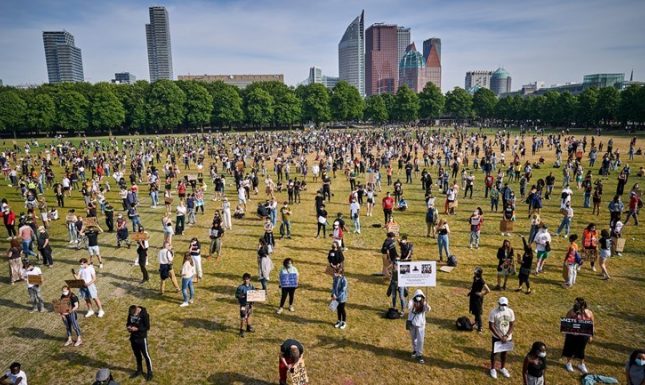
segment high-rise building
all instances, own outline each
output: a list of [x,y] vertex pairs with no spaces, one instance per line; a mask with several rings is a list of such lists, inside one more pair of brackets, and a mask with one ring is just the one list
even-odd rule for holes
[[441,62],[441,39],[433,37],[424,41],[423,44],[423,56],[426,68],[426,75],[427,81],[431,82],[441,90],[442,67]]
[[112,83],[121,84],[132,84],[136,82],[136,76],[128,72],[123,72],[119,73],[115,73],[115,77],[112,81]]
[[465,78],[465,90],[471,90],[477,88],[485,88],[490,89],[490,84],[492,73],[492,71],[477,70],[475,71],[467,71]]
[[505,69],[500,67],[492,73],[490,80],[490,88],[497,96],[503,93],[507,93],[511,91],[511,77],[509,73]]
[[145,25],[146,33],[150,80],[152,82],[162,79],[173,80],[173,74],[170,33],[168,13],[165,7],[161,6],[155,6],[149,8],[150,23]]
[[401,26],[397,26],[397,37],[398,55],[397,59],[399,63],[400,63],[408,47],[411,43],[411,29]]
[[346,81],[357,88],[363,97],[365,94],[365,42],[364,19],[364,10],[360,15],[353,20],[346,30],[338,45],[339,75],[339,79]]
[[406,85],[413,91],[417,93],[421,92],[427,82],[427,75],[425,62],[421,53],[417,51],[414,42],[407,47],[404,55],[399,64],[399,87]]
[[331,89],[339,82],[339,77],[333,77],[324,75],[319,67],[310,67],[309,76],[302,84],[311,84],[318,83],[323,84],[326,88]]
[[374,24],[366,30],[365,38],[366,52],[365,78],[366,92],[367,96],[385,93],[396,93],[398,86],[398,68],[399,64],[398,59],[398,29],[396,25]]
[[82,57],[80,48],[75,47],[74,36],[66,31],[45,31],[43,34],[43,39],[47,68],[49,83],[74,82],[80,82],[84,81]]

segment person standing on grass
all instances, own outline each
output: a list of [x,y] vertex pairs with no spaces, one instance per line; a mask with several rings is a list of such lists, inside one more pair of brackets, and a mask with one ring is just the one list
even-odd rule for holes
[[160,279],[160,294],[164,295],[165,286],[165,282],[169,277],[172,283],[178,293],[180,290],[173,268],[173,264],[174,254],[172,250],[172,245],[165,241],[163,248],[159,251],[158,256]]
[[52,249],[50,243],[49,236],[45,227],[41,225],[38,229],[37,243],[39,252],[41,253],[43,260],[43,264],[51,268],[53,265],[52,253]]
[[636,226],[639,226],[638,215],[639,209],[644,205],[637,191],[631,191],[630,196],[630,200],[628,206],[629,210],[623,225],[628,225],[629,219],[633,217]]
[[382,202],[382,206],[384,215],[384,219],[385,223],[386,224],[392,221],[392,212],[394,205],[395,202],[393,197],[391,197],[390,192],[386,192],[386,196],[383,198]]
[[280,209],[281,219],[282,223],[280,228],[281,240],[286,236],[287,239],[291,239],[291,224],[290,217],[292,214],[292,212],[288,205],[288,202],[285,201],[282,208]]
[[176,218],[175,233],[178,235],[183,235],[183,233],[185,226],[185,219],[187,211],[186,207],[183,202],[184,201],[180,200],[178,205],[176,208]]
[[344,256],[342,251],[339,246],[336,242],[332,242],[331,248],[328,254],[328,261],[329,265],[334,271],[344,266]]
[[27,283],[27,288],[30,299],[32,303],[32,308],[31,313],[37,312],[46,312],[44,305],[44,301],[41,294],[41,289],[40,284],[35,284],[29,283],[28,276],[41,276],[41,280],[43,278],[41,269],[39,267],[35,267],[31,262],[27,262],[24,270],[23,271],[23,278]]
[[361,230],[360,219],[359,217],[360,213],[360,205],[354,197],[350,205],[350,216],[353,222],[354,229],[354,233],[360,234]]
[[491,212],[492,212],[494,207],[495,212],[498,212],[499,198],[500,193],[497,187],[495,186],[494,185],[491,189],[490,194],[490,200]]
[[526,294],[531,294],[532,290],[530,287],[530,277],[532,265],[533,255],[533,251],[529,242],[528,244],[526,240],[522,235],[523,247],[524,251],[522,257],[517,259],[519,264],[520,264],[520,268],[518,276],[519,282],[519,287],[515,290],[519,292],[522,290],[522,285],[525,284],[527,288]]
[[232,228],[231,209],[231,205],[226,196],[223,200],[222,207],[222,212],[223,226],[225,230],[231,230]]
[[[497,380],[497,371],[495,365],[496,360],[495,343],[505,343],[511,340],[515,322],[515,316],[513,311],[509,306],[509,300],[505,297],[500,297],[498,301],[498,307],[492,309],[489,315],[489,329],[492,334],[492,339],[490,359],[490,376]],[[499,352],[500,360],[500,371],[505,378],[510,378],[510,373],[505,367],[507,356],[507,352]]]
[[[79,299],[70,289],[67,285],[62,287],[62,291],[60,299],[61,301],[65,300],[69,301],[69,312],[60,314],[66,328],[67,338],[64,346],[69,346],[73,344],[79,347],[82,343],[80,325],[79,327],[78,320],[77,311],[79,308]],[[76,341],[74,343],[72,336],[73,336],[72,332],[75,332],[77,337]]]
[[181,273],[182,279],[182,283],[181,288],[183,300],[179,307],[184,307],[188,306],[193,303],[194,299],[194,290],[193,279],[196,273],[194,260],[190,252],[184,255]]
[[[289,311],[294,312],[295,310],[294,306],[293,306],[295,291],[298,287],[291,287],[287,288],[283,287],[280,287],[281,291],[281,296],[280,305],[276,312],[278,314],[282,313],[285,302],[288,294],[289,300]],[[293,260],[290,258],[286,258],[283,262],[283,266],[279,273],[281,277],[286,274],[296,274],[297,277],[299,273],[297,269],[293,264]],[[282,278],[280,278],[279,282],[282,282]],[[299,280],[295,280],[298,282]]]
[[264,238],[260,238],[257,253],[258,276],[263,290],[267,290],[267,282],[269,281],[270,273],[273,268],[273,263],[270,257],[269,249],[267,244]]
[[603,280],[607,280],[610,279],[607,269],[606,264],[607,260],[611,255],[611,251],[612,241],[610,237],[609,231],[604,228],[601,232],[601,237],[599,241],[600,248],[599,253],[600,261],[600,265],[602,273]]
[[474,270],[473,282],[470,290],[467,296],[469,296],[469,312],[475,316],[475,320],[473,325],[479,333],[482,333],[482,320],[481,316],[483,312],[483,299],[486,294],[490,293],[490,290],[483,278],[483,269],[477,266]]
[[317,233],[316,238],[320,238],[321,229],[323,234],[323,238],[327,237],[326,236],[326,232],[327,218],[328,214],[326,210],[325,209],[325,205],[323,204],[321,205],[320,205],[317,211]]
[[203,272],[201,256],[201,247],[200,243],[196,237],[192,237],[189,249],[189,253],[191,257],[196,271],[197,279],[194,279],[196,283],[203,278]]
[[481,227],[483,223],[483,214],[481,208],[478,207],[473,213],[469,219],[470,228],[470,232],[469,245],[470,249],[479,249],[480,237]]
[[280,347],[279,376],[279,385],[287,385],[287,372],[291,370],[301,359],[304,353],[304,348],[299,341],[292,339],[286,339]]
[[[148,262],[148,254],[149,244],[148,240],[144,238],[137,241],[137,251],[138,259],[137,261],[139,266],[142,273],[142,279],[141,284],[143,284],[149,280],[149,275],[146,266]],[[145,234],[143,226],[139,226],[138,232],[141,234]]]
[[437,245],[438,243],[440,261],[443,261],[443,250],[446,254],[446,258],[450,257],[449,244],[449,239],[450,229],[448,224],[446,220],[442,218],[439,221],[436,227],[437,239]]
[[643,385],[645,382],[645,350],[641,349],[638,349],[633,351],[630,355],[629,360],[625,367],[626,385]]
[[98,243],[98,235],[104,231],[98,226],[90,226],[86,229],[81,230],[80,234],[86,236],[88,240],[88,251],[90,260],[90,264],[92,264],[92,260],[95,255],[98,260],[100,269],[103,269],[103,264]]
[[214,255],[218,258],[220,258],[221,254],[222,238],[225,232],[220,221],[214,221],[209,232],[209,237],[211,241],[209,251],[209,258]]
[[538,259],[535,273],[536,275],[543,272],[544,265],[547,258],[551,249],[551,236],[549,232],[546,224],[542,222],[539,226],[539,229],[537,233],[534,238],[534,241],[536,245],[537,257]]
[[[583,375],[588,373],[584,360],[585,360],[585,352],[587,344],[592,341],[593,337],[582,335],[575,335],[566,333],[562,354],[566,359],[565,369],[569,372],[574,372],[572,364],[572,359],[578,359],[580,362],[577,367]],[[572,308],[567,313],[564,317],[580,320],[594,321],[594,316],[592,311],[588,309],[586,301],[581,297],[577,297]],[[594,326],[594,335],[595,333],[595,324]]]
[[582,240],[584,251],[585,259],[589,261],[592,269],[592,271],[596,272],[595,263],[597,258],[598,252],[598,232],[594,223],[590,223],[583,231]]
[[572,288],[576,281],[578,264],[577,262],[578,246],[576,243],[577,237],[575,233],[568,238],[570,243],[564,258],[563,265],[564,269],[563,274],[565,281],[562,287],[568,288]]
[[146,381],[151,381],[153,378],[152,364],[148,348],[148,342],[147,335],[150,328],[150,321],[148,313],[145,307],[134,305],[129,306],[126,328],[130,335],[130,342],[133,353],[135,357],[137,368],[136,372],[131,375],[131,379],[143,375],[143,360],[145,359],[147,369],[147,373],[145,377]]
[[[506,284],[509,276],[514,269],[514,250],[511,246],[510,241],[511,240],[505,239],[502,246],[498,249],[497,254],[498,263],[497,268],[497,284],[493,290],[506,290]],[[503,286],[500,287],[501,280],[502,276],[504,280]]]
[[88,311],[85,315],[86,318],[93,316],[95,313],[92,307],[92,299],[98,308],[98,317],[102,318],[105,314],[100,300],[97,293],[96,280],[97,279],[95,270],[92,264],[89,264],[87,258],[81,258],[79,262],[80,266],[79,272],[77,273],[72,269],[75,279],[84,281],[84,287],[80,287],[80,295],[85,300]]
[[406,307],[406,299],[408,294],[408,290],[403,286],[399,286],[398,282],[397,265],[400,261],[397,255],[397,259],[392,262],[392,268],[390,280],[390,284],[387,290],[387,294],[391,295],[392,301],[392,308],[396,309],[396,301],[398,296],[400,304],[401,309],[399,313],[400,316],[403,317]]
[[564,233],[563,238],[567,238],[569,235],[571,224],[574,214],[573,208],[571,206],[571,202],[567,201],[564,205],[565,207],[561,209],[563,218],[556,232],[557,237],[564,229]]
[[546,345],[542,342],[538,341],[534,342],[529,352],[525,357],[523,363],[522,376],[523,374],[523,385],[546,385],[545,375],[546,367],[546,354],[547,356]]
[[420,289],[417,289],[413,297],[408,301],[408,310],[409,312],[406,327],[409,330],[412,344],[412,357],[422,364],[424,363],[423,352],[426,323],[426,313],[430,311],[430,307],[427,303],[425,295]]
[[244,337],[245,333],[245,323],[246,325],[246,332],[254,332],[254,329],[251,324],[252,311],[253,303],[248,301],[247,300],[247,294],[249,290],[255,290],[255,288],[250,281],[252,276],[248,273],[244,273],[242,277],[243,283],[237,287],[235,294],[237,300],[240,307],[240,337]]
[[346,304],[348,297],[348,282],[345,276],[343,266],[334,271],[334,275],[332,285],[331,296],[332,300],[337,302],[336,312],[337,310],[337,321],[334,327],[336,328],[345,329],[347,325],[346,322]]

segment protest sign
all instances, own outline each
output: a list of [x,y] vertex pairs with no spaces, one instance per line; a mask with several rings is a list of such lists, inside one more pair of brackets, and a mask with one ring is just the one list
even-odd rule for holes
[[148,240],[150,237],[148,232],[135,232],[131,234],[131,239],[136,242],[141,241]]
[[85,228],[94,227],[98,227],[97,220],[97,218],[95,217],[87,217],[83,219],[83,224]]
[[593,326],[593,321],[589,320],[579,320],[571,318],[561,318],[560,325],[560,330],[562,333],[576,335],[593,336],[594,327]]
[[494,344],[494,353],[508,352],[513,350],[514,345],[512,340],[509,340],[505,342],[500,341],[496,341]]
[[393,232],[398,238],[400,230],[400,225],[397,223],[393,221],[388,223],[387,223],[385,227],[386,233]]
[[309,381],[304,361],[302,357],[294,366],[292,371],[289,371],[289,381],[291,385],[308,385]]
[[251,290],[247,291],[247,301],[250,302],[265,302],[266,300],[266,291],[264,290]]
[[85,281],[81,279],[76,279],[72,280],[65,280],[65,282],[69,288],[81,288],[85,287]]
[[280,277],[280,286],[283,288],[290,288],[297,287],[298,285],[298,274],[296,273],[288,273],[286,274],[280,274],[279,279]]
[[42,275],[27,275],[27,279],[29,284],[34,285],[42,285],[43,281]]
[[54,312],[61,314],[68,313],[71,311],[71,306],[70,299],[68,298],[64,298],[62,299],[55,299],[53,302],[52,300]]
[[428,286],[432,287],[436,286],[436,261],[426,261],[404,262],[402,261],[397,264],[398,282],[398,287],[415,287]]

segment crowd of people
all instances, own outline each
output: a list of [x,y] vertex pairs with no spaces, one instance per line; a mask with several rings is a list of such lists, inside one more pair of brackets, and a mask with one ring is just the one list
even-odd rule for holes
[[[164,294],[167,279],[182,296],[180,307],[190,307],[196,300],[195,285],[204,279],[203,257],[218,260],[229,253],[225,240],[237,221],[259,217],[256,288],[252,273],[244,273],[234,295],[240,310],[239,337],[254,332],[251,293],[270,290],[274,251],[294,235],[331,238],[326,272],[330,277],[329,308],[338,314],[334,328],[347,329],[350,283],[345,276],[348,233],[361,237],[361,216],[371,217],[380,200],[384,220],[376,226],[388,229],[381,251],[387,264],[383,271],[388,277],[387,294],[398,317],[405,318],[411,341],[412,358],[423,364],[426,315],[431,309],[426,293],[418,288],[411,297],[397,279],[397,264],[414,259],[411,237],[390,230],[400,215],[409,215],[408,190],[417,189],[425,196],[424,207],[427,242],[436,242],[439,261],[455,267],[457,257],[451,253],[451,223],[467,220],[469,228],[468,247],[477,250],[486,241],[481,232],[498,217],[503,241],[497,252],[496,286],[489,289],[482,266],[474,269],[467,307],[475,319],[462,326],[483,333],[484,296],[507,289],[508,279],[517,276],[516,292],[535,293],[531,279],[549,269],[562,269],[562,288],[573,289],[583,265],[610,281],[608,262],[623,251],[625,226],[637,226],[642,200],[638,181],[643,175],[642,167],[635,176],[613,140],[595,136],[516,134],[502,131],[489,135],[463,129],[447,131],[411,130],[320,131],[231,135],[207,134],[150,138],[55,140],[43,147],[35,143],[15,144],[0,155],[0,164],[9,186],[0,211],[7,232],[10,285],[25,280],[33,312],[47,312],[40,290],[45,278],[64,249],[51,247],[50,228],[59,218],[64,220],[69,248],[87,249],[87,257],[79,258],[79,270],[72,269],[75,285],[62,286],[57,308],[67,333],[66,346],[83,344],[78,316],[81,298],[85,303],[84,319],[107,314],[95,284],[114,262],[102,255],[100,247],[113,242],[116,248],[136,246],[135,264],[140,268],[142,285],[149,281],[150,247],[158,247],[159,294]],[[491,335],[490,376],[512,376],[505,363],[516,319],[507,297],[500,295],[489,315],[487,328]],[[137,367],[134,377],[144,375],[150,381],[153,377],[152,360],[148,349],[147,331],[151,327],[147,308],[132,304],[127,315],[127,328]],[[295,296],[300,275],[295,258],[285,258],[278,272],[280,303],[275,312],[295,311]],[[522,369],[523,384],[545,385],[547,345],[537,340],[528,350]],[[579,372],[586,375],[585,348],[593,336],[566,334],[562,351],[567,371],[574,372],[573,359]],[[289,339],[282,345],[279,366],[280,384],[286,383],[286,374],[304,355],[302,343]],[[163,242],[152,246],[139,211],[143,207],[159,210]],[[642,384],[645,353],[637,350],[631,356],[625,372],[631,384]],[[578,297],[563,318],[594,322],[594,316],[584,299]],[[199,215],[213,217],[206,231],[190,238],[187,248],[175,249],[174,239],[188,239],[186,231],[197,224]],[[315,220],[317,233],[304,235],[291,219],[297,206],[300,215],[311,215]],[[578,235],[574,232],[575,211],[590,210],[598,219]],[[561,218],[555,232],[551,233],[554,218],[545,218],[543,207],[548,200],[557,200]],[[487,200],[470,213],[460,210],[459,199],[473,201],[473,190]],[[611,174],[617,174],[617,188],[608,204],[603,206],[604,185]],[[330,214],[325,207],[333,198],[347,203],[348,224],[343,213]],[[5,376],[15,383],[26,384],[26,376],[15,363]],[[96,380],[102,384],[115,383],[109,371],[98,372]],[[641,153],[635,137],[629,141],[629,160]],[[80,194],[84,208],[81,212],[65,206]],[[517,217],[529,218],[530,228],[516,229]],[[175,253],[180,253],[180,282],[177,278],[174,265]],[[563,251],[554,245],[558,235],[569,241]],[[553,167],[546,177],[534,177],[534,170]],[[512,248],[513,235],[521,234],[522,247]],[[308,189],[313,189],[313,207],[306,208]],[[546,153],[554,153],[553,165],[544,161]],[[349,186],[348,198],[335,196]],[[599,157],[598,178],[593,177]],[[251,201],[259,201],[254,212]],[[574,194],[581,191],[582,203]],[[404,173],[405,183],[396,177]]]

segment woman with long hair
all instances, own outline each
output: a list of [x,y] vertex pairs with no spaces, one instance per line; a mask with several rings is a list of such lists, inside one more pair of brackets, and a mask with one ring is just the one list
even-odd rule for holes
[[446,220],[442,218],[439,221],[436,227],[437,239],[437,245],[438,243],[440,261],[443,261],[443,250],[446,254],[446,258],[450,257],[449,244],[449,239],[450,229],[448,224]]
[[9,264],[10,272],[10,280],[12,285],[16,282],[22,280],[21,269],[22,269],[21,252],[21,246],[19,238],[12,238],[10,242],[10,247],[7,252],[7,256]]
[[530,350],[524,359],[522,372],[523,378],[523,385],[545,385],[546,358],[547,352],[545,343],[536,340],[533,344]]
[[193,278],[195,274],[195,268],[194,264],[193,259],[189,252],[184,255],[181,273],[182,277],[181,289],[183,298],[183,302],[179,307],[184,307],[188,306],[193,303],[194,299],[194,291]]
[[[514,249],[511,247],[510,240],[506,239],[503,242],[502,247],[499,248],[497,254],[498,263],[497,270],[497,284],[494,289],[497,290],[505,290],[508,277],[512,272],[514,267]],[[502,276],[504,280],[503,286],[500,287]]]
[[626,380],[627,380],[626,385],[642,385],[645,380],[645,350],[641,349],[638,349],[633,351],[630,355],[629,360],[625,368]]
[[[281,294],[280,305],[276,313],[281,315],[287,296],[289,297],[289,311],[293,312],[295,309],[293,305],[294,301],[295,291],[298,287],[281,287]],[[280,276],[288,274],[295,274],[297,278],[298,274],[297,268],[293,265],[293,261],[290,257],[283,260],[283,266],[280,271]]]
[[[572,360],[577,358],[580,362],[578,368],[583,375],[588,373],[584,360],[585,360],[585,352],[587,344],[592,341],[593,337],[583,335],[565,334],[565,339],[562,354],[566,359],[565,367],[568,372],[573,372]],[[573,307],[569,310],[565,316],[565,318],[572,318],[578,320],[594,321],[594,316],[591,310],[588,309],[586,301],[581,296],[575,299]]]

